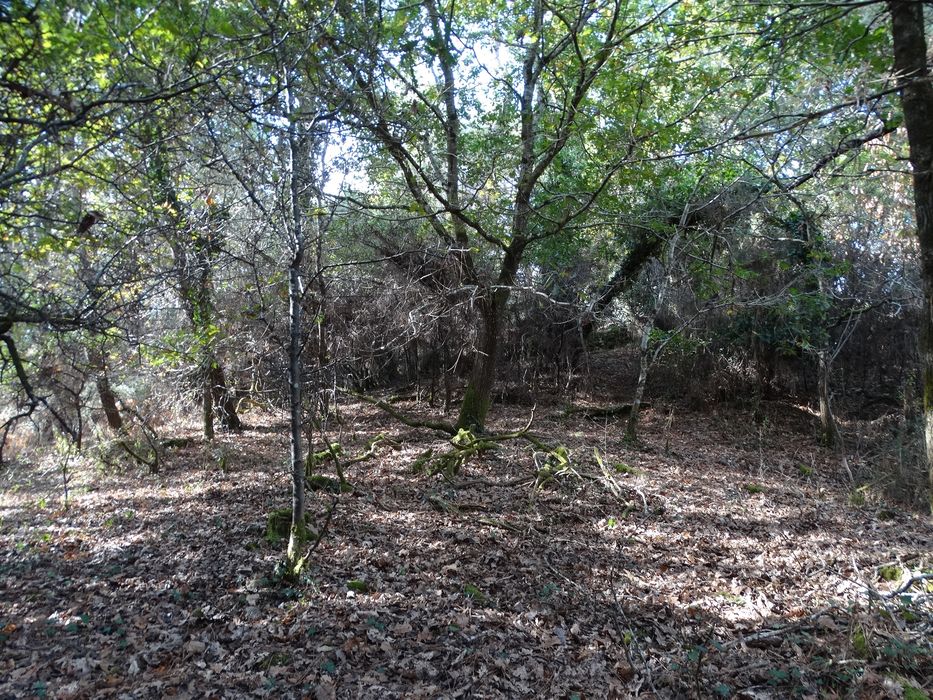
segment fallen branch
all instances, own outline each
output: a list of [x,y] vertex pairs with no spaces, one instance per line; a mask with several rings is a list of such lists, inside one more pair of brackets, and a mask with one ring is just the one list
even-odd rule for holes
[[477,519],[477,522],[481,524],[502,529],[521,534],[525,534],[525,530],[517,526],[500,519],[482,517]]
[[342,449],[339,443],[328,441],[325,449],[317,452],[309,451],[305,459],[306,476],[310,478],[316,467],[329,461],[333,461],[341,483],[346,483],[343,470],[345,467],[360,463],[375,456],[377,446],[388,437],[381,433],[369,441],[366,449],[358,455],[342,460],[341,461]]
[[537,437],[528,432],[534,418],[534,408],[525,426],[519,430],[513,432],[490,435],[482,434],[475,434],[469,430],[461,429],[449,440],[453,449],[436,456],[431,453],[418,458],[415,464],[415,471],[422,469],[430,475],[441,473],[449,481],[472,456],[499,447],[498,443],[508,440],[517,439],[527,439],[539,449],[547,449],[546,445]]
[[636,493],[641,498],[643,507],[643,512],[648,515],[649,511],[646,497],[642,491],[635,487],[623,487],[612,474],[602,458],[598,450],[594,448],[594,457],[602,473],[602,479],[597,478],[589,475],[584,475],[585,477],[600,481],[604,484],[613,496],[628,508],[633,508],[630,503],[623,498],[622,493],[622,488],[628,488]]
[[886,594],[880,594],[880,597],[887,599],[895,598],[905,593],[916,584],[926,581],[933,580],[933,573],[924,573],[912,576],[901,585],[897,589]]
[[196,441],[189,437],[177,437],[173,438],[168,438],[160,440],[160,444],[163,449],[178,448],[186,448],[194,445]]
[[[563,412],[565,416],[579,415],[591,419],[608,418],[626,416],[632,411],[632,403],[627,403],[601,407],[573,406],[566,407]],[[650,403],[641,402],[640,408],[650,407]]]
[[536,406],[533,406],[529,418],[524,427],[516,431],[492,435],[483,435],[482,438],[487,441],[498,442],[515,439],[524,439],[531,443],[536,449],[547,452],[553,451],[553,447],[544,442],[542,438],[530,432],[534,419]]
[[488,509],[484,506],[479,504],[464,503],[458,504],[447,500],[435,493],[433,493],[427,496],[428,503],[437,511],[449,514],[458,514],[469,511],[485,511]]
[[380,433],[368,443],[367,450],[356,456],[343,461],[343,467],[354,465],[374,457],[376,453],[376,449],[380,442],[388,440],[387,436],[382,433]]
[[407,416],[385,401],[380,400],[361,394],[357,393],[345,388],[340,388],[341,392],[377,407],[408,427],[429,429],[451,435],[457,435],[457,430],[452,424],[440,421],[432,421],[428,420],[422,421]]
[[523,485],[535,481],[536,475],[527,475],[518,478],[502,482],[491,481],[486,479],[477,479],[469,481],[460,482],[456,482],[450,479],[446,480],[454,489],[464,489],[476,486],[483,486],[493,488],[508,488]]

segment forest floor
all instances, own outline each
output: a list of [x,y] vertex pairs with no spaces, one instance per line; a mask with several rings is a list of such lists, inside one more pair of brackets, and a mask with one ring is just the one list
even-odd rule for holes
[[[928,517],[877,501],[850,487],[837,457],[817,446],[811,416],[791,406],[775,404],[761,433],[749,414],[725,408],[698,413],[648,409],[637,447],[622,441],[622,420],[594,421],[539,408],[534,431],[568,448],[571,467],[536,485],[533,447],[517,439],[468,461],[452,479],[412,472],[423,450],[445,448],[443,435],[403,426],[371,405],[349,404],[329,437],[353,456],[381,431],[392,439],[379,443],[374,457],[347,468],[352,493],[311,492],[308,503],[319,524],[335,502],[327,529],[299,583],[275,581],[286,543],[266,537],[266,515],[289,504],[286,431],[281,417],[247,414],[248,430],[206,444],[189,425],[170,434],[191,440],[170,452],[158,475],[74,465],[69,506],[64,509],[55,464],[5,472],[0,511],[0,697],[117,698],[273,697],[348,698],[858,697],[924,699],[933,688],[933,570],[933,528]],[[497,408],[492,430],[515,430],[527,421],[529,408]],[[427,416],[426,407],[402,403],[400,409]],[[593,451],[597,449],[609,473],[599,470]]]

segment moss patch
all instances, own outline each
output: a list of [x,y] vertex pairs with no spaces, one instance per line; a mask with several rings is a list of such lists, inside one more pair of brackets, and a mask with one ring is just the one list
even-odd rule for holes
[[307,478],[306,482],[310,490],[315,491],[324,491],[332,493],[349,493],[354,491],[354,486],[348,482],[342,482],[334,478],[319,474],[315,474]]

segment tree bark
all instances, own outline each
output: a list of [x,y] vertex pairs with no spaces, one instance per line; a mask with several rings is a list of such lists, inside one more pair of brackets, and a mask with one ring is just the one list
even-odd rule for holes
[[306,242],[304,223],[305,208],[303,204],[308,190],[302,181],[310,173],[311,164],[308,155],[308,136],[300,133],[294,116],[295,104],[293,92],[291,69],[286,67],[283,72],[286,105],[288,112],[287,165],[290,205],[289,237],[291,257],[288,270],[289,328],[288,362],[290,455],[292,483],[292,519],[286,559],[290,575],[298,575],[301,564],[301,549],[308,536],[306,516],[305,482],[306,474],[302,440],[303,329],[302,302],[304,294],[303,265]]
[[222,428],[226,430],[242,431],[242,423],[236,411],[236,399],[234,393],[228,387],[222,365],[215,357],[211,357],[208,377],[214,413],[219,420]]
[[822,441],[828,447],[835,445],[837,428],[835,418],[832,410],[829,383],[831,368],[827,350],[821,350],[817,353],[818,361],[818,387],[819,407]]
[[120,433],[123,429],[123,421],[117,405],[117,398],[111,387],[107,370],[105,357],[103,351],[96,349],[89,349],[89,359],[95,378],[95,384],[98,394],[108,425],[113,432]]
[[643,329],[640,345],[639,360],[639,373],[626,426],[625,439],[630,442],[636,442],[640,408],[645,390],[650,362],[649,351],[649,344],[651,333],[654,327],[655,314],[652,314]]
[[103,410],[109,426],[113,431],[118,432],[122,431],[123,427],[123,421],[116,403],[116,398],[109,381],[108,376],[105,371],[98,373],[95,382]]
[[505,303],[498,304],[495,293],[480,309],[481,324],[477,347],[474,354],[474,362],[470,378],[463,399],[457,424],[458,429],[482,430],[491,404],[492,389],[494,388],[501,321],[504,314]]
[[924,295],[919,351],[923,384],[923,409],[926,463],[930,485],[929,505],[933,513],[933,119],[933,88],[927,63],[927,45],[924,31],[923,2],[888,2],[891,18],[895,76],[900,83],[902,107],[909,146],[909,156],[912,172],[916,221]]
[[608,282],[600,288],[582,321],[580,331],[584,345],[597,326],[598,318],[613,301],[630,289],[637,279],[644,266],[662,250],[664,238],[656,233],[640,231],[626,255]]
[[[416,112],[424,108],[428,119],[441,129],[445,143],[444,164],[424,168],[423,155],[409,144],[412,131],[406,120],[396,119],[397,106],[385,95],[382,57],[376,62],[359,62],[352,57],[360,52],[346,51],[338,61],[341,71],[353,75],[353,91],[346,96],[361,124],[383,144],[400,169],[408,189],[425,220],[460,263],[458,287],[477,290],[479,317],[472,373],[461,407],[458,426],[482,429],[490,406],[504,313],[519,262],[527,245],[557,235],[591,208],[619,165],[614,165],[589,194],[569,196],[565,210],[554,219],[539,215],[545,203],[535,203],[534,195],[575,132],[585,98],[623,37],[642,30],[624,27],[622,3],[610,3],[608,12],[599,12],[587,2],[566,12],[564,32],[545,41],[544,22],[550,8],[541,0],[534,0],[527,9],[530,23],[520,40],[525,52],[514,92],[518,99],[519,149],[509,232],[484,224],[485,216],[476,214],[482,208],[477,197],[461,198],[460,185],[464,179],[459,155],[462,141],[456,67],[460,50],[456,37],[454,5],[442,5],[435,0],[425,0],[428,26],[418,30],[417,39],[429,41],[430,57],[440,70],[437,90],[419,91],[416,80],[409,85]],[[489,283],[472,258],[481,240],[504,253],[496,281]],[[570,81],[557,90],[554,103],[546,98],[551,66],[566,59],[575,64]],[[598,17],[605,29],[597,45],[586,51],[580,37],[590,21]],[[387,72],[406,84],[405,72],[392,65]],[[350,12],[339,10],[351,27],[359,20]],[[542,122],[545,115],[555,119]]]
[[487,291],[479,306],[480,318],[480,329],[471,376],[465,392],[457,424],[459,428],[483,431],[492,398],[492,391],[495,384],[496,370],[502,323],[505,316],[506,307],[526,243],[523,238],[516,238],[506,251],[496,285]]
[[214,428],[214,410],[213,399],[214,393],[211,385],[209,369],[205,368],[202,371],[202,431],[205,439],[210,441],[214,439],[215,435]]
[[654,352],[649,352],[650,338],[651,334],[657,325],[659,314],[664,305],[669,288],[671,275],[673,268],[677,246],[680,238],[680,229],[668,240],[663,265],[658,261],[660,269],[660,277],[657,290],[652,299],[648,317],[645,322],[640,343],[639,364],[639,374],[633,398],[631,411],[627,422],[625,439],[634,443],[637,439],[637,430],[640,417],[640,407],[642,402],[647,381],[648,373],[652,364],[656,361],[664,346],[663,342]]

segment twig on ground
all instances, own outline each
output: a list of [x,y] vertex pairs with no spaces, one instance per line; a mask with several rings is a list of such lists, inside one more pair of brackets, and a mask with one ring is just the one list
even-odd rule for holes
[[340,388],[341,392],[377,407],[384,411],[403,424],[413,428],[423,428],[432,430],[450,435],[456,435],[457,431],[454,425],[441,421],[433,421],[429,420],[421,421],[410,417],[404,414],[388,403],[353,391],[345,388]]

